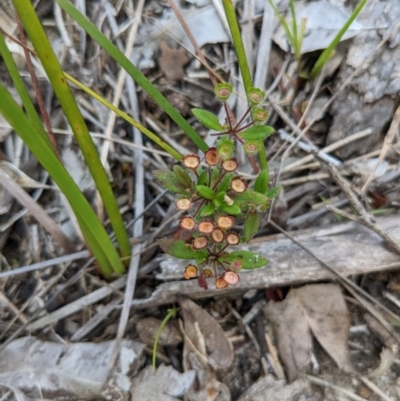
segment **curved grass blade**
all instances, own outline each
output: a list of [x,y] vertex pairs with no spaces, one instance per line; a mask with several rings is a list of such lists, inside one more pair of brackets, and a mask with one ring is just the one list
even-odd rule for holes
[[136,68],[126,56],[93,24],[78,10],[67,0],[55,0],[56,3],[75,21],[125,70],[172,119],[192,140],[201,151],[205,152],[209,147],[200,136],[181,115],[168,101],[150,81],[144,76],[140,70]]
[[342,37],[346,32],[357,17],[367,2],[369,0],[362,0],[355,9],[346,22],[337,34],[329,45],[321,54],[317,60],[311,71],[310,76],[311,79],[315,78],[319,73],[330,58],[334,50],[340,41]]
[[114,112],[119,116],[139,130],[150,139],[152,140],[159,146],[180,162],[183,160],[183,156],[164,141],[137,121],[102,97],[92,90],[70,75],[68,73],[64,72],[65,77],[71,82]]
[[47,142],[50,147],[52,147],[51,143],[41,121],[41,120],[36,110],[23,81],[20,75],[17,67],[7,46],[3,35],[0,30],[0,53],[8,70],[13,82],[16,89],[21,99],[29,119],[35,127],[35,128],[42,138]]
[[96,258],[99,265],[105,275],[110,275],[113,271],[119,274],[123,273],[125,269],[114,246],[101,223],[79,188],[68,173],[55,154],[53,150],[39,134],[12,97],[4,87],[0,84],[0,112],[22,139],[41,164],[47,170],[54,181],[65,195],[70,203],[77,217],[88,246],[93,254]]
[[128,234],[125,228],[124,224],[116,199],[114,195],[105,170],[100,160],[98,153],[72,93],[49,41],[37,16],[30,0],[13,0],[13,4],[34,47],[37,55],[41,62],[51,83],[53,89],[59,101],[67,119],[70,125],[100,194],[115,234],[121,253],[124,258],[129,257],[131,252],[131,247]]

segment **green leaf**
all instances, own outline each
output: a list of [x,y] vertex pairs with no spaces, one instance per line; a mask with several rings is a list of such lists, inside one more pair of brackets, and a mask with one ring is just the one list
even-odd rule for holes
[[269,199],[273,199],[274,198],[278,195],[282,188],[283,187],[279,186],[277,187],[276,187],[269,189],[265,192],[265,194]]
[[214,191],[210,188],[206,186],[202,185],[195,186],[197,191],[201,197],[208,200],[212,200],[214,197]]
[[221,132],[224,131],[224,127],[220,124],[217,116],[210,112],[206,110],[197,108],[193,108],[192,112],[198,121],[204,125],[206,127],[213,130]]
[[178,180],[185,188],[190,189],[192,184],[192,180],[190,176],[185,169],[178,165],[173,166],[173,170]]
[[240,207],[250,205],[262,206],[263,205],[268,205],[270,200],[267,196],[251,190],[246,190],[246,191],[240,194],[235,194],[231,196],[235,203],[236,204]]
[[159,170],[154,170],[153,174],[158,181],[167,189],[171,192],[173,193],[180,194],[187,194],[186,188],[182,185],[175,172]]
[[212,203],[209,204],[204,206],[200,209],[199,215],[202,216],[207,216],[212,215],[215,211],[215,205]]
[[156,241],[162,250],[170,255],[180,259],[186,259],[190,260],[193,259],[197,260],[201,263],[203,261],[207,258],[207,251],[203,249],[199,250],[194,250],[191,246],[186,244],[183,240],[177,240],[173,238],[169,237],[170,238],[163,238]]
[[197,185],[204,185],[207,181],[208,176],[207,171],[201,170],[198,172],[199,176],[197,180]]
[[216,188],[217,192],[225,192],[225,193],[229,190],[231,181],[233,177],[233,174],[231,173],[227,173],[222,179],[221,181]]
[[266,170],[262,170],[259,174],[255,181],[254,186],[254,190],[259,193],[264,194],[265,194],[268,189],[269,177],[268,171]]
[[224,201],[225,196],[225,192],[219,192],[214,198],[214,204],[218,207],[220,207]]
[[273,127],[267,126],[252,126],[252,127],[242,132],[240,135],[245,141],[254,141],[263,140],[270,136],[275,131]]
[[245,242],[249,242],[254,236],[258,231],[260,222],[259,219],[257,212],[253,211],[249,213],[246,216],[244,224],[244,238]]
[[234,204],[232,205],[227,205],[226,203],[222,205],[221,208],[222,211],[231,215],[237,215],[241,213],[241,210],[239,206]]
[[229,263],[239,260],[242,262],[242,269],[253,269],[262,267],[268,264],[269,261],[264,257],[255,253],[249,251],[241,250],[239,251],[235,251],[229,254],[223,256],[223,260]]

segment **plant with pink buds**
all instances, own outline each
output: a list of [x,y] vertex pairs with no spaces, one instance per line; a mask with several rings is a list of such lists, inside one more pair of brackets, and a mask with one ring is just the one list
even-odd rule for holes
[[[155,171],[154,175],[162,185],[177,196],[176,205],[177,209],[186,214],[179,221],[179,227],[191,236],[190,241],[172,238],[158,239],[159,246],[167,253],[178,258],[197,261],[185,268],[184,279],[197,278],[198,286],[208,289],[207,279],[214,277],[216,287],[222,289],[239,281],[238,270],[264,267],[268,262],[267,258],[249,251],[231,249],[251,240],[258,231],[259,225],[259,213],[268,209],[271,199],[278,193],[279,188],[269,189],[269,178],[267,169],[263,169],[257,176],[253,188],[249,190],[249,184],[240,174],[238,161],[233,157],[236,145],[241,144],[248,154],[257,154],[264,145],[264,140],[275,131],[262,123],[268,118],[268,112],[260,106],[264,98],[264,93],[255,87],[248,94],[249,108],[237,123],[232,120],[230,112],[226,113],[226,124],[222,125],[216,116],[208,111],[200,109],[192,109],[194,116],[207,128],[217,132],[218,139],[215,147],[209,148],[204,154],[203,164],[200,157],[194,154],[190,154],[182,158],[182,166],[177,165],[170,171]],[[226,109],[226,101],[232,93],[233,87],[227,84],[219,84],[214,92]],[[232,231],[237,221],[244,221],[243,235]],[[245,118],[250,118],[251,122],[247,123]]]

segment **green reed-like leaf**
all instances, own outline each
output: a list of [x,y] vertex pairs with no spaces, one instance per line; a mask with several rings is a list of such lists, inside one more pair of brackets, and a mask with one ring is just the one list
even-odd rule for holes
[[4,87],[0,84],[0,112],[22,139],[41,164],[49,173],[52,178],[69,201],[76,215],[83,233],[87,242],[88,247],[96,258],[98,263],[104,274],[109,275],[114,271],[119,274],[124,273],[124,267],[115,248],[101,223],[79,188],[68,173],[55,154],[53,150],[45,140],[39,134],[31,121],[29,121],[12,97]]
[[330,58],[334,50],[340,41],[342,37],[346,32],[350,26],[357,17],[367,2],[369,0],[362,0],[355,9],[346,22],[337,34],[329,45],[321,54],[317,60],[311,71],[310,76],[311,79],[315,78],[319,73]]
[[[95,146],[62,70],[44,30],[37,16],[30,0],[13,0],[14,6],[31,40],[37,55],[41,62],[46,72],[55,93],[59,101],[73,132],[97,187],[101,197],[117,239],[123,258],[129,257],[131,253],[131,247],[128,234],[125,227],[116,199],[114,195],[105,170],[100,160],[97,150]],[[125,259],[125,263],[130,262]]]
[[199,135],[182,116],[168,101],[159,91],[131,62],[104,34],[67,0],[55,0],[56,3],[75,21],[126,71],[172,119],[192,140],[198,147],[198,148],[204,152],[208,149],[208,146]]

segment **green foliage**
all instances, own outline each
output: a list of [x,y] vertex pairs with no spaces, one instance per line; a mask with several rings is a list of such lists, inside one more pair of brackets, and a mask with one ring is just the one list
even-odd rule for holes
[[254,191],[255,191],[262,194],[266,194],[267,190],[268,190],[269,178],[268,172],[266,170],[262,170],[257,177],[254,184]]
[[184,188],[189,189],[191,188],[192,184],[192,180],[190,176],[186,171],[185,169],[178,165],[175,165],[173,168],[173,172],[174,172],[177,179]]
[[260,222],[258,214],[256,211],[251,211],[246,215],[244,225],[244,242],[248,242],[257,234],[259,227]]
[[181,181],[178,177],[174,171],[154,170],[153,174],[155,177],[160,183],[162,185],[171,192],[177,194],[187,194],[187,187],[183,185]]
[[237,215],[241,214],[241,210],[239,206],[234,204],[233,205],[229,205],[225,203],[226,204],[222,204],[220,210],[230,215]]
[[269,126],[254,126],[252,127],[247,129],[240,134],[241,137],[246,141],[257,141],[264,140],[274,133],[274,128]]
[[197,108],[193,108],[192,112],[198,121],[206,127],[212,130],[219,131],[221,132],[224,131],[224,127],[219,123],[218,117],[214,114],[206,110]]
[[170,238],[164,238],[157,240],[158,244],[162,250],[170,255],[180,259],[191,260],[196,260],[200,263],[207,258],[207,253],[205,249],[197,250],[193,249],[192,247],[188,245],[182,240],[177,240],[173,238],[169,237]]
[[199,185],[195,187],[199,195],[203,198],[208,200],[212,200],[214,197],[214,191],[210,188],[206,186],[202,185]]
[[265,194],[269,199],[273,199],[274,198],[278,195],[282,188],[283,187],[279,186],[277,187],[276,187],[269,189],[265,192]]
[[235,251],[234,252],[225,254],[221,259],[221,261],[227,262],[231,264],[236,261],[242,261],[242,269],[251,269],[260,268],[268,264],[268,260],[264,257],[253,252],[243,250]]
[[216,208],[214,203],[210,203],[210,204],[204,206],[200,209],[199,214],[202,217],[206,216],[210,216],[210,215],[214,214]]
[[250,190],[246,190],[246,191],[240,194],[238,194],[232,195],[232,198],[236,204],[242,208],[244,206],[257,206],[268,205],[270,201],[268,197],[260,193]]

